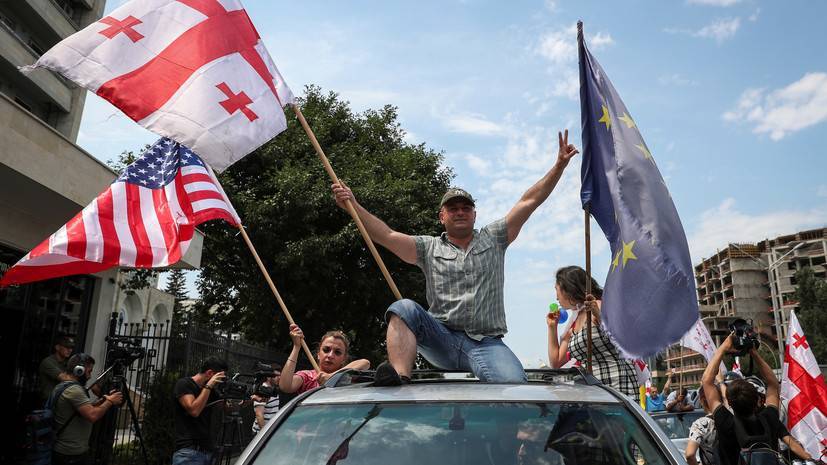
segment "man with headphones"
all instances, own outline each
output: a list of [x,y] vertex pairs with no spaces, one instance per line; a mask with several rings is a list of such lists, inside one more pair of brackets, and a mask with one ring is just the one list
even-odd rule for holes
[[[100,420],[111,407],[120,405],[123,401],[123,394],[117,390],[113,390],[93,404],[85,387],[91,374],[95,361],[89,354],[79,353],[70,357],[67,361],[67,366],[62,378],[67,380],[57,386],[54,390],[63,389],[62,395],[54,402],[55,427],[59,432],[55,440],[52,458],[52,465],[87,465],[92,463],[89,454],[89,440],[92,430],[92,424]],[[63,383],[69,383],[69,386],[64,388]]]

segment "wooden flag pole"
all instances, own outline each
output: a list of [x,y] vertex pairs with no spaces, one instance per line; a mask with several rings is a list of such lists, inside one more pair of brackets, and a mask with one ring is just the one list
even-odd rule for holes
[[[401,301],[402,297],[374,244],[357,213],[356,209],[350,201],[346,201],[346,205],[347,209],[355,222],[367,245],[374,259],[378,265],[384,277],[396,299]],[[334,183],[340,183],[338,178],[301,111],[297,105],[293,104],[292,107],[297,117],[305,131],[324,166],[326,171]]]
[[[590,215],[589,208],[588,205],[585,209],[585,270],[587,277],[587,294],[592,294],[591,279],[590,240]],[[590,307],[587,313],[587,368],[590,374],[592,373],[592,313]]]
[[[271,290],[275,296],[285,316],[290,324],[296,324],[292,317],[267,271],[262,262],[254,246],[248,236],[243,226],[239,225],[238,227],[244,240],[252,254]],[[322,373],[312,353],[304,340],[302,340],[302,347],[306,355],[317,373]]]

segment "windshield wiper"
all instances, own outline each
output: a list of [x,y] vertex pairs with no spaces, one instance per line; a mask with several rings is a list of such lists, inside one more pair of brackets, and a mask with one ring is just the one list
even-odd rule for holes
[[330,457],[326,463],[329,465],[336,465],[338,461],[347,459],[349,451],[349,442],[369,421],[378,416],[382,409],[377,403],[366,415],[360,425],[357,426],[352,433],[343,440]]

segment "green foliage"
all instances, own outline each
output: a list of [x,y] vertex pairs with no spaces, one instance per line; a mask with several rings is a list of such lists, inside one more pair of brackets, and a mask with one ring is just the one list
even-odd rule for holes
[[[394,298],[350,216],[333,203],[328,175],[296,118],[288,113],[288,130],[224,172],[220,180],[248,230],[249,235],[294,319],[302,327],[311,347],[326,330],[341,329],[351,337],[353,355],[371,358],[374,364],[384,357],[383,313]],[[319,88],[310,86],[300,100],[302,111],[340,179],[351,187],[359,203],[396,230],[413,234],[437,234],[442,231],[437,218],[438,201],[454,175],[442,165],[442,155],[424,146],[405,143],[394,106],[355,114],[335,93],[323,94]],[[199,287],[202,299],[199,305],[200,318],[228,332],[241,332],[249,341],[271,344],[286,351],[290,347],[288,324],[252,256],[237,231],[220,222],[202,225],[206,234]],[[406,264],[377,245],[382,257],[403,296],[424,303],[424,278],[419,268]]]
[[[138,155],[133,151],[129,150],[125,150],[114,160],[108,160],[107,165],[119,175],[123,173],[126,168],[137,160],[140,153]],[[141,151],[142,152],[151,146],[147,143]]]
[[183,270],[179,269],[173,269],[168,274],[166,287],[164,291],[174,297],[174,301],[172,313],[172,333],[179,337],[183,337],[185,333],[185,329],[188,319],[188,317],[183,310],[180,302],[188,298],[186,291],[186,278]]
[[152,280],[156,278],[158,274],[158,270],[150,269],[135,268],[135,269],[123,269],[122,281],[119,287],[128,295],[133,295],[136,291],[148,288]]
[[170,462],[175,446],[174,418],[172,413],[174,405],[172,393],[176,382],[180,375],[173,371],[164,371],[157,374],[146,392],[146,398],[143,404],[143,416],[142,433],[150,464],[165,464]]
[[167,276],[167,282],[165,292],[173,296],[175,299],[176,306],[181,300],[187,299],[186,286],[186,278],[183,270],[179,269],[172,269]]
[[812,349],[816,359],[820,363],[827,363],[827,334],[824,330],[827,326],[827,281],[816,276],[811,268],[805,266],[794,275],[798,284],[795,295],[799,303],[797,315],[808,342]]

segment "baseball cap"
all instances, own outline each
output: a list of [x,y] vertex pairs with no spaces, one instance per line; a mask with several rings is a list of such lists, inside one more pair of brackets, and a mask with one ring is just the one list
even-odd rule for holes
[[466,200],[472,204],[470,205],[476,205],[472,195],[463,189],[454,187],[449,189],[443,196],[440,203],[440,208],[450,201],[457,198],[462,198]]
[[761,379],[754,376],[750,376],[744,379],[748,382],[754,386],[759,394],[766,396],[766,388],[765,384]]
[[63,336],[63,337],[58,338],[56,344],[68,348],[74,348],[75,346],[75,342],[73,338],[67,336]]

